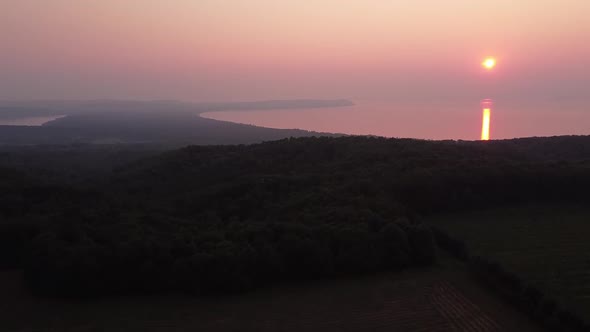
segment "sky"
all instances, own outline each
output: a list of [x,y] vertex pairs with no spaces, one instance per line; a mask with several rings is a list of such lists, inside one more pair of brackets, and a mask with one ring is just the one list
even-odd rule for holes
[[[448,0],[389,1],[381,0],[321,0],[307,1],[261,0],[0,0],[0,99],[85,99],[108,98],[143,99],[179,99],[197,101],[212,101],[296,98],[339,98],[393,100],[435,100],[494,96],[509,99],[552,98],[584,99],[590,85],[590,18],[590,2],[579,0],[548,1],[544,0],[494,1]],[[498,66],[493,73],[484,73],[479,63],[487,55],[497,56]]]

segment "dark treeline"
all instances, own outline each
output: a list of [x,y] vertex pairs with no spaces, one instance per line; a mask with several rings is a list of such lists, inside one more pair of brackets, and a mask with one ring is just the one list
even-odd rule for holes
[[77,187],[86,186],[88,182],[99,181],[106,176],[116,168],[152,156],[160,154],[169,149],[165,146],[153,144],[120,144],[106,145],[84,144],[60,145],[49,145],[12,145],[0,146],[0,167],[12,171],[16,170],[23,175],[35,180],[36,184],[73,185]]
[[[57,296],[138,293],[176,290],[194,293],[238,291],[277,280],[302,279],[394,269],[432,263],[436,257],[431,231],[420,224],[419,215],[526,202],[583,199],[590,182],[590,137],[550,138],[491,142],[430,141],[357,137],[292,139],[247,146],[194,146],[126,163],[113,158],[112,167],[103,166],[91,180],[80,175],[93,169],[92,163],[79,162],[80,155],[62,157],[77,160],[78,170],[68,169],[51,181],[41,179],[32,171],[0,170],[0,226],[3,240],[0,266],[23,267],[28,282],[38,292]],[[559,155],[554,150],[573,150]]]
[[134,293],[142,294],[165,291],[179,291],[194,294],[224,293],[244,290],[273,281],[290,279],[297,280],[389,270],[397,270],[410,266],[431,264],[435,258],[434,238],[428,228],[419,225],[387,223],[376,229],[358,226],[339,227],[332,225],[308,226],[282,223],[260,224],[201,225],[179,221],[144,217],[140,220],[112,225],[97,224],[63,225],[61,230],[44,232],[32,242],[25,266],[27,280],[37,293],[60,296],[89,296]]
[[357,137],[292,139],[256,145],[212,147],[195,146],[171,152],[120,170],[113,177],[114,185],[130,197],[141,197],[141,202],[153,209],[177,215],[193,215],[209,209],[225,218],[247,219],[255,214],[257,218],[277,215],[300,222],[307,219],[305,212],[311,209],[312,221],[341,221],[349,216],[354,220],[354,211],[367,210],[391,218],[415,213],[424,214],[539,201],[582,199],[590,181],[590,137],[555,138],[563,142],[554,146],[555,150],[575,150],[566,158],[560,158],[550,150],[544,152],[546,158],[540,158],[539,151],[553,138],[537,139],[532,142],[521,140],[529,153],[517,141],[478,142],[430,141]]
[[577,332],[590,331],[590,325],[583,320],[578,314],[562,306],[554,299],[503,266],[499,263],[484,257],[470,255],[468,248],[464,242],[453,237],[437,227],[432,227],[437,245],[451,254],[456,258],[467,263],[472,274],[487,287],[491,289],[509,303],[546,328],[551,331]]

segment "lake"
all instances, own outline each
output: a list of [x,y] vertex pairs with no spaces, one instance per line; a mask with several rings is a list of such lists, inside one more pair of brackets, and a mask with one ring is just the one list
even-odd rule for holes
[[[459,102],[436,102],[402,103],[363,101],[355,101],[356,105],[348,107],[279,110],[269,111],[223,111],[201,113],[202,117],[213,119],[273,128],[288,129],[302,129],[314,131],[364,135],[375,135],[389,137],[404,137],[430,139],[456,139],[475,140],[480,138],[482,116],[479,101]],[[495,100],[492,111],[491,132],[491,139],[503,139],[519,137],[564,135],[590,135],[590,111],[581,102],[553,101],[512,102]]]

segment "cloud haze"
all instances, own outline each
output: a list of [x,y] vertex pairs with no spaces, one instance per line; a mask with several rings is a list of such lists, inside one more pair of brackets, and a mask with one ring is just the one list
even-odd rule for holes
[[[490,95],[521,100],[533,98],[564,98],[581,99],[590,92],[590,46],[585,42],[590,34],[590,3],[586,1],[494,1],[486,2],[463,0],[441,1],[379,1],[327,0],[308,1],[246,0],[223,1],[215,0],[125,0],[0,0],[0,76],[0,99],[72,98],[76,99],[99,98],[182,99],[199,101],[286,98],[330,98],[419,99],[474,98]],[[482,73],[479,63],[485,55],[496,55],[500,61],[494,74]]]

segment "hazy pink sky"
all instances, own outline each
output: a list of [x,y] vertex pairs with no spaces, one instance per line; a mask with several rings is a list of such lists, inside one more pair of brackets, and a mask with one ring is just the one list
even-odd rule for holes
[[[532,98],[562,98],[583,100],[590,92],[590,1],[504,0],[487,1],[455,0],[386,1],[382,0],[315,0],[311,1],[255,0],[0,0],[0,99],[101,98],[183,99],[201,101],[285,98],[321,98],[325,97],[429,100],[489,97],[524,100]],[[496,55],[499,62],[496,73],[482,73],[479,64],[485,55]]]

